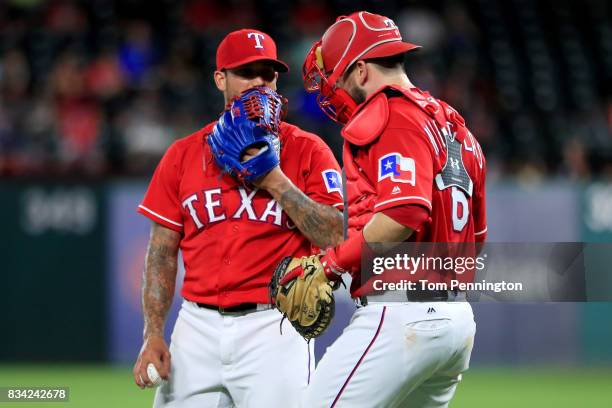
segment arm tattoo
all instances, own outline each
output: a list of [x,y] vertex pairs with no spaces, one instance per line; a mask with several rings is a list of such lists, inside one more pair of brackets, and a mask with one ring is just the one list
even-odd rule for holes
[[153,222],[145,263],[143,275],[142,292],[142,300],[144,319],[144,338],[151,336],[163,336],[163,330],[167,313],[171,305],[174,293],[177,270],[177,259],[180,234]]
[[331,206],[318,203],[308,197],[294,185],[290,185],[287,189],[280,194],[279,201],[282,207],[303,234],[314,244],[321,248],[337,245],[343,240],[343,220],[342,213]]

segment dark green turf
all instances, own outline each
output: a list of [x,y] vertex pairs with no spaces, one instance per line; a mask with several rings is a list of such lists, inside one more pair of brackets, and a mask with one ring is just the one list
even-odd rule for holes
[[[599,408],[612,407],[612,369],[569,369],[565,368],[507,369],[479,369],[471,369],[465,376],[451,405],[452,408]],[[0,365],[0,386],[70,386],[70,403],[0,403],[0,408],[9,407],[25,408],[30,407],[105,408],[150,407],[154,390],[140,390],[133,384],[130,367],[94,366],[28,366]]]

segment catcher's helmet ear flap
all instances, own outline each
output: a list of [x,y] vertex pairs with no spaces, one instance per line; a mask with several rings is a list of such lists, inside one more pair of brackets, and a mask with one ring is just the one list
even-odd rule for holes
[[309,92],[319,91],[322,96],[318,101],[322,110],[334,120],[344,124],[351,117],[356,105],[353,100],[348,94],[337,87],[337,81],[346,72],[349,67],[359,60],[386,57],[401,54],[421,47],[415,44],[404,42],[398,28],[393,21],[387,17],[363,11],[339,17],[334,24],[327,29],[321,40],[315,43],[308,54],[304,63],[303,69],[304,85]]

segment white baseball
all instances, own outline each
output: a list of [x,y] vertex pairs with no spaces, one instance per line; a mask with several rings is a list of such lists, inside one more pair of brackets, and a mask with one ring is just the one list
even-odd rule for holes
[[149,363],[147,367],[147,374],[152,385],[150,386],[155,387],[162,383],[162,379],[159,374],[153,363]]

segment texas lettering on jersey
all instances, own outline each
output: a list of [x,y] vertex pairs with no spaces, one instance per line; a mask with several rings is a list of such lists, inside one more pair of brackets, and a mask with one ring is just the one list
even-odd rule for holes
[[[183,208],[188,212],[197,229],[202,229],[215,223],[229,219],[238,220],[248,220],[256,222],[265,222],[288,229],[296,228],[277,201],[270,197],[259,200],[265,204],[263,210],[254,201],[259,190],[256,188],[249,191],[241,186],[224,194],[229,195],[238,195],[238,200],[234,197],[224,197],[221,187],[205,190],[199,193],[193,193],[182,201]],[[230,207],[237,201],[239,205],[234,210]]]
[[[227,307],[247,302],[258,303],[269,303],[268,284],[273,270],[283,257],[310,255],[312,248],[310,242],[302,235],[276,201],[264,190],[246,188],[227,174],[222,173],[214,161],[205,138],[212,128],[212,124],[193,134],[174,143],[165,154],[157,168],[138,211],[155,222],[181,233],[180,247],[185,268],[185,278],[181,292],[184,298],[192,301]],[[283,121],[280,130],[280,155],[281,169],[295,185],[313,200],[342,209],[341,180],[333,175],[340,176],[339,166],[328,146],[319,138]]]

